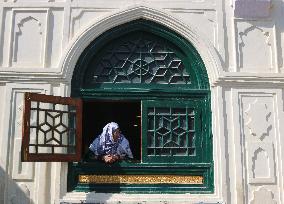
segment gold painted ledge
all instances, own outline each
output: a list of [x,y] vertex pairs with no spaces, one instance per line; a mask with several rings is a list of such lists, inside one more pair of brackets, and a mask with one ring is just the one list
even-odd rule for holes
[[203,176],[193,176],[173,175],[79,175],[79,182],[81,183],[106,184],[115,184],[119,183],[132,184],[203,184]]

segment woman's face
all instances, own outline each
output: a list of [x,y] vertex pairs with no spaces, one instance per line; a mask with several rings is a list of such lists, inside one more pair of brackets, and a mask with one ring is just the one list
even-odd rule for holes
[[117,129],[113,132],[113,137],[114,141],[117,141],[118,137],[119,139],[120,133],[120,129],[119,128]]

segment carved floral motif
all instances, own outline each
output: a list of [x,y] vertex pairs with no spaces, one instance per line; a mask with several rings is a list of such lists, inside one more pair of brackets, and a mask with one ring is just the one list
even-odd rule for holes
[[[269,133],[272,128],[271,119],[271,114],[272,114],[268,107],[269,106],[265,103],[259,102],[257,98],[254,102],[250,103],[245,113],[248,117],[248,120],[245,125],[249,128],[250,135],[255,136],[262,140],[266,137],[269,136]],[[260,115],[260,112],[262,116],[258,116]]]
[[263,188],[261,188],[256,191],[254,191],[254,193],[253,200],[249,203],[252,204],[262,204],[260,203],[267,204],[277,204],[277,203],[274,199],[274,193],[273,195],[272,191],[268,190],[267,189],[262,187]]

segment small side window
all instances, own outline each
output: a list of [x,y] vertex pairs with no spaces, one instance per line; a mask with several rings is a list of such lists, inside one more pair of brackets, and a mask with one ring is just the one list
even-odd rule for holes
[[22,161],[78,161],[81,159],[82,137],[82,103],[80,99],[75,99],[68,97],[53,96],[33,93],[25,93],[25,99],[23,121],[24,121],[23,126],[22,151]]

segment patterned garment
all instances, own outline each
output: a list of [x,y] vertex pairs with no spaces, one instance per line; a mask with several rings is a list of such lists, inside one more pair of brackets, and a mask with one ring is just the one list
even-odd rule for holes
[[97,137],[95,139],[91,144],[89,148],[96,156],[111,155],[118,155],[122,158],[126,157],[130,158],[134,158],[133,157],[129,144],[128,140],[126,139],[124,135],[120,134],[120,135],[117,141],[114,141],[112,136],[114,131],[119,128],[118,124],[113,122],[111,122],[106,125],[103,129],[102,133]]

